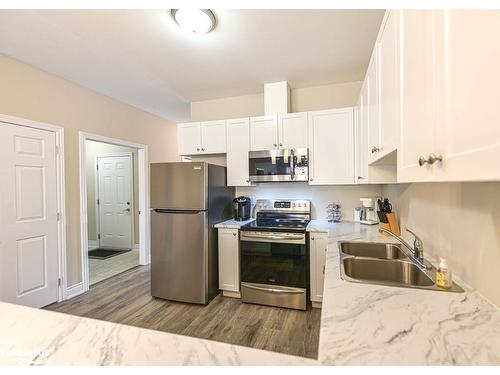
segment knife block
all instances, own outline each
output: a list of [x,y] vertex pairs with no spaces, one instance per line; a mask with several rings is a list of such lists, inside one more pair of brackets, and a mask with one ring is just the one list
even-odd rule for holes
[[[378,227],[388,230],[397,235],[400,236],[401,234],[400,228],[397,219],[396,214],[392,212],[393,213],[387,213],[386,215],[388,222],[389,223],[384,223],[380,222]],[[388,236],[388,234],[386,233],[382,233],[383,235]]]

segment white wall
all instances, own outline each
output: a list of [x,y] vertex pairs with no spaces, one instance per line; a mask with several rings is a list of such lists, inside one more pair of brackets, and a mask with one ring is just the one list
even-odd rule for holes
[[[398,212],[402,229],[407,226],[421,236],[424,244],[424,252],[426,256],[440,256],[446,258],[452,271],[498,306],[500,306],[500,181],[489,183],[430,183],[389,185],[381,187],[383,194],[391,199],[394,209]],[[406,239],[413,239],[408,234],[404,233]]]
[[312,219],[326,219],[326,207],[329,203],[336,202],[340,203],[342,207],[343,219],[352,221],[354,208],[359,207],[360,203],[359,198],[364,197],[380,196],[382,192],[381,186],[377,185],[360,185],[338,186],[311,186],[306,183],[262,183],[252,187],[240,187],[236,188],[236,196],[253,196],[257,198],[266,199],[276,198],[279,199],[307,199],[312,201]]

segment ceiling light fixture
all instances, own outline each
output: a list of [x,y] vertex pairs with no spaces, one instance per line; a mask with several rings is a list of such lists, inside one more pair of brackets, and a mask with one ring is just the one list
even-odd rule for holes
[[216,24],[216,20],[215,15],[210,9],[171,9],[171,15],[180,28],[184,31],[190,34],[198,35],[202,35],[207,33],[211,31],[215,28]]

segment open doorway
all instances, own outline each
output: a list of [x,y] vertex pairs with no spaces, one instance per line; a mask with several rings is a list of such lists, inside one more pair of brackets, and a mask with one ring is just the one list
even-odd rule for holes
[[149,239],[148,232],[149,222],[147,212],[149,204],[149,187],[147,161],[147,146],[121,140],[80,132],[80,176],[82,227],[82,266],[83,292],[87,291],[93,285],[137,266],[149,264]]
[[92,285],[134,267],[139,265],[139,212],[136,202],[138,202],[138,149],[130,147],[121,146],[99,141],[85,140],[86,152],[88,251],[89,284]]

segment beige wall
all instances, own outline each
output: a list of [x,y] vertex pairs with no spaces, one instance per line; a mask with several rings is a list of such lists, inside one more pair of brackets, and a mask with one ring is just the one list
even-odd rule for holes
[[133,204],[132,208],[134,225],[134,232],[132,237],[134,245],[139,243],[139,216],[138,212],[139,208],[138,181],[138,150],[133,148],[126,147],[88,140],[86,142],[86,165],[87,199],[87,209],[88,241],[97,241],[96,196],[96,156],[113,153],[128,152],[132,152],[133,162]]
[[176,147],[176,126],[170,121],[160,118],[68,81],[42,71],[16,60],[0,55],[0,113],[65,127],[66,212],[67,224],[67,259],[68,285],[72,285],[81,281],[79,185],[79,157],[78,130],[149,145],[149,162],[170,161],[179,160]]
[[[291,89],[291,112],[297,112],[347,107],[355,105],[363,82],[349,82],[351,83],[332,84],[305,88]],[[191,102],[191,121],[203,121],[244,117],[259,116],[264,114],[264,94],[249,95],[196,102]]]
[[[424,244],[424,254],[435,257],[440,256],[446,258],[452,271],[498,306],[500,306],[500,181],[490,183],[433,183],[390,185],[383,187],[383,194],[391,199],[394,207],[399,214],[402,228],[406,226],[421,236]],[[404,233],[404,237],[410,240],[411,236]]]

